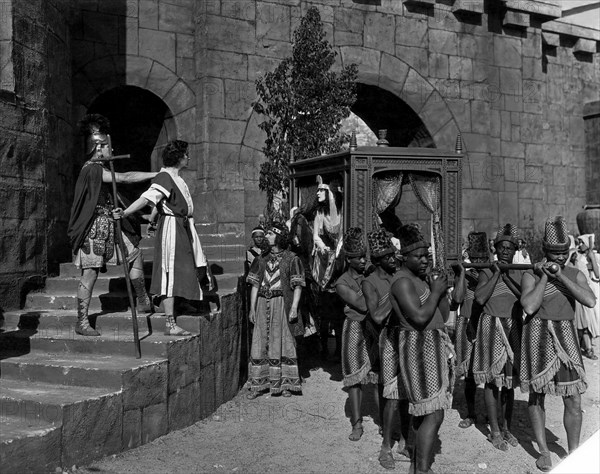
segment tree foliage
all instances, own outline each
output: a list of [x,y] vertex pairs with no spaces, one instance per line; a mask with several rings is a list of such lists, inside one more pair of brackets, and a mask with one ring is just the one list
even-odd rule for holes
[[258,79],[256,85],[258,100],[252,104],[255,111],[265,117],[259,126],[267,135],[263,149],[267,161],[261,164],[259,186],[260,190],[267,192],[268,209],[276,194],[285,190],[288,180],[290,159],[298,160],[340,151],[343,145],[349,141],[349,135],[340,133],[341,121],[349,116],[351,107],[356,99],[356,80],[358,69],[355,64],[347,66],[337,73],[331,71],[337,54],[325,37],[319,10],[315,7],[310,7],[294,34],[291,57],[285,58],[275,70]]

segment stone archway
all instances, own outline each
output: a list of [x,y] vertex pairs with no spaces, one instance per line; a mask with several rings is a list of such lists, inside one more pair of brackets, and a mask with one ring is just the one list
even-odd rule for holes
[[147,57],[134,55],[112,55],[92,60],[73,73],[74,118],[78,119],[83,116],[98,97],[111,90],[126,86],[132,86],[142,89],[151,93],[163,102],[167,108],[163,121],[163,125],[155,146],[152,152],[152,170],[160,167],[159,158],[162,147],[169,140],[182,136],[186,136],[190,142],[196,142],[196,98],[194,92],[181,77],[158,61]]

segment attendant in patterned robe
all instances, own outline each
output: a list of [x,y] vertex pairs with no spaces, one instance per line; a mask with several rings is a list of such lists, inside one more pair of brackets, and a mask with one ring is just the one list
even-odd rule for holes
[[575,303],[579,302],[587,307],[594,307],[596,300],[585,276],[577,268],[565,266],[568,258],[569,242],[565,221],[559,216],[546,222],[543,246],[547,263],[537,264],[533,274],[527,273],[523,276],[521,301],[527,317],[524,327],[522,341],[521,390],[529,393],[528,412],[540,454],[536,464],[541,471],[552,470],[552,462],[546,439],[545,426],[545,394],[562,396],[564,405],[563,420],[566,432],[569,454],[579,446],[582,421],[581,398],[587,387],[585,372],[574,323]]
[[[73,252],[73,262],[82,272],[77,292],[77,322],[75,328],[77,334],[85,336],[97,336],[101,334],[89,325],[88,312],[94,286],[100,271],[106,271],[106,265],[118,265],[123,261],[118,244],[115,226],[111,216],[114,206],[111,184],[113,179],[110,171],[103,163],[113,155],[109,148],[109,120],[98,114],[88,114],[80,121],[80,129],[86,140],[86,159],[77,180],[72,208],[67,232]],[[145,288],[142,254],[138,246],[141,237],[139,222],[134,218],[123,221],[121,237],[125,247],[126,261],[130,264],[129,275],[136,294],[138,311],[152,312],[152,305]],[[116,183],[138,183],[152,179],[157,173],[132,171],[124,173],[115,173]]]
[[[467,428],[476,423],[475,398],[477,385],[473,375],[473,363],[475,336],[482,308],[474,302],[474,295],[478,283],[479,273],[476,269],[470,269],[465,272],[465,297],[456,320],[455,330],[456,340],[455,346],[457,358],[456,363],[456,377],[464,377],[464,391],[467,408],[467,417],[461,420],[459,424],[459,428]],[[489,247],[486,232],[471,232],[468,236],[467,254],[469,263],[483,263],[489,261]]]
[[304,270],[299,258],[292,252],[286,250],[288,243],[288,231],[285,225],[276,224],[267,231],[266,238],[271,247],[270,251],[259,256],[254,261],[246,280],[252,286],[250,300],[249,320],[254,326],[249,365],[249,384],[250,391],[247,395],[248,400],[256,398],[261,391],[269,390],[271,394],[280,394],[286,397],[291,396],[291,392],[301,392],[301,381],[299,373],[294,333],[299,332],[293,327],[301,324],[298,317],[298,310],[302,289],[305,285]]
[[125,217],[151,203],[157,207],[159,216],[154,253],[154,262],[150,292],[162,298],[166,317],[165,335],[186,336],[192,334],[176,325],[174,310],[174,298],[178,297],[190,300],[203,300],[203,294],[200,284],[199,274],[209,275],[209,289],[212,284],[212,277],[195,228],[193,214],[194,209],[192,198],[187,185],[180,175],[180,171],[189,165],[188,142],[175,140],[168,143],[163,151],[162,158],[164,166],[156,176],[148,190],[125,210],[116,210],[115,217]]
[[500,270],[498,264],[511,264],[518,244],[518,229],[509,223],[498,230],[494,243],[498,260],[491,269],[480,271],[478,285],[475,292],[475,302],[483,307],[483,313],[479,321],[474,349],[473,374],[476,383],[485,383],[484,398],[491,432],[488,438],[494,447],[507,452],[509,444],[514,447],[518,445],[518,441],[510,431],[514,399],[514,387],[518,385],[518,374],[520,358],[522,315],[523,311],[519,301],[521,294],[520,286],[522,270]]
[[[410,224],[401,227],[399,231],[403,264],[394,277],[390,297],[399,321],[398,352],[400,377],[409,402],[409,412],[412,416],[412,427],[415,443],[410,472],[429,473],[433,458],[433,450],[444,416],[444,410],[451,408],[454,377],[450,360],[455,356],[451,342],[445,330],[445,323],[448,319],[450,307],[447,295],[447,276],[437,273],[427,274],[430,263],[429,243],[425,241],[417,226]],[[464,299],[464,271],[460,264],[453,267],[457,275],[452,296],[453,307]]]
[[343,247],[348,269],[336,282],[336,291],[345,304],[344,309],[345,317],[342,335],[342,362],[343,384],[348,390],[351,412],[352,433],[348,436],[351,441],[358,441],[363,433],[361,410],[362,398],[362,385],[378,383],[378,369],[379,361],[377,332],[367,318],[367,307],[362,289],[362,285],[366,263],[366,249],[361,228],[349,228],[345,235]]

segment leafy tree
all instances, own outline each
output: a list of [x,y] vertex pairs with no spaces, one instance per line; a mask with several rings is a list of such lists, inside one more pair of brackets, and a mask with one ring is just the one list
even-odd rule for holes
[[258,125],[267,135],[263,152],[268,160],[261,165],[259,189],[267,192],[267,213],[273,213],[272,204],[276,195],[285,191],[288,182],[290,161],[302,159],[340,151],[343,145],[349,141],[349,136],[340,132],[341,121],[349,116],[351,107],[356,99],[356,79],[359,68],[354,64],[345,67],[339,74],[331,71],[337,54],[326,39],[319,11],[316,7],[311,7],[302,19],[299,27],[295,30],[291,57],[285,58],[275,70],[258,79],[256,85],[258,100],[253,103],[254,110],[266,118]]

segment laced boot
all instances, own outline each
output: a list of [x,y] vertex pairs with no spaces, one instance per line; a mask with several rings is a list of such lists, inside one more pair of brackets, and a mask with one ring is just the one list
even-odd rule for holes
[[88,316],[89,299],[85,300],[77,297],[78,305],[77,318],[77,322],[75,326],[75,332],[80,335],[85,336],[100,336],[100,333],[91,327],[89,323]]
[[178,336],[187,336],[191,335],[191,333],[176,325],[175,318],[173,315],[166,315],[165,335]]
[[144,277],[140,277],[135,279],[130,279],[135,292],[137,300],[137,308],[138,312],[149,313],[155,312],[154,310],[151,299],[146,291]]

